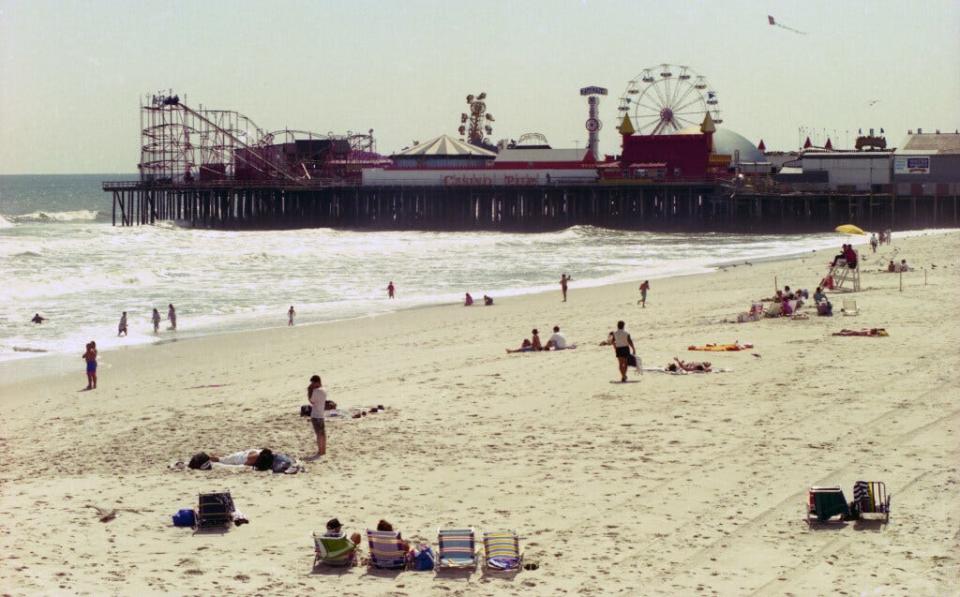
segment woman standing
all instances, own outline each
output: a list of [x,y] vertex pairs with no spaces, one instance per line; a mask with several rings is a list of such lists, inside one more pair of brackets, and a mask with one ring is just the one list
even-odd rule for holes
[[323,389],[321,379],[319,375],[313,375],[310,379],[310,383],[307,389],[308,400],[311,406],[311,422],[316,435],[317,447],[317,457],[325,456],[326,448],[325,420],[324,416],[327,397],[326,391]]
[[152,321],[155,335],[159,332],[159,328],[161,317],[157,309],[154,307],[152,314]]
[[97,384],[97,351],[95,342],[91,341],[86,346],[85,353],[81,356],[86,362],[86,371],[88,383],[86,390],[91,390],[96,388]]

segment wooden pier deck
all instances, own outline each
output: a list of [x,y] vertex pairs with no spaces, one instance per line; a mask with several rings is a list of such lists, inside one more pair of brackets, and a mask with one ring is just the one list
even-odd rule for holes
[[908,197],[889,194],[776,194],[734,189],[717,183],[636,184],[632,185],[586,184],[575,185],[442,187],[333,185],[314,182],[310,185],[227,181],[196,183],[103,182],[103,190],[113,194],[113,225],[134,226],[169,220],[200,228],[229,229],[260,229],[309,228],[549,231],[577,225],[656,231],[804,232],[828,230],[841,223],[853,223],[867,229],[900,229],[960,226],[960,197]]

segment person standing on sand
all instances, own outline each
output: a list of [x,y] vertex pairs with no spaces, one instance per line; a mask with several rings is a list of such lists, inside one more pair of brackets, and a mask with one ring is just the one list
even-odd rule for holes
[[317,447],[317,457],[324,456],[326,452],[325,413],[325,408],[327,397],[327,392],[323,389],[321,379],[319,375],[313,375],[310,379],[310,383],[307,389],[308,399],[311,406],[311,422],[316,435]]
[[640,285],[639,289],[641,294],[641,299],[637,302],[642,304],[642,308],[645,308],[646,299],[648,290],[650,289],[650,285],[648,280],[646,280]]
[[296,313],[293,305],[291,305],[287,313],[288,315],[288,326],[293,326],[294,324],[294,320]]
[[873,253],[876,253],[879,241],[878,242],[877,234],[872,232],[869,242],[870,245]]
[[172,304],[168,304],[168,319],[170,323],[172,330],[176,331],[177,327],[177,320],[175,308]]
[[158,334],[161,317],[157,309],[154,308],[152,313],[152,317],[151,317],[155,334]]
[[567,302],[568,282],[573,279],[563,272],[560,282],[563,298],[563,302]]
[[123,311],[118,326],[118,337],[122,335],[122,336],[126,336],[128,332],[127,327],[127,311]]
[[617,328],[612,334],[612,338],[616,356],[618,360],[620,375],[621,373],[621,382],[626,382],[627,378],[628,358],[631,353],[635,355],[635,348],[630,335],[625,329],[625,322],[621,320],[617,322]]
[[96,389],[97,383],[97,351],[95,342],[93,341],[87,343],[85,353],[81,356],[86,362],[86,372],[88,383],[86,390]]
[[395,287],[393,281],[390,281],[387,287],[388,297],[390,299],[394,299],[395,297]]

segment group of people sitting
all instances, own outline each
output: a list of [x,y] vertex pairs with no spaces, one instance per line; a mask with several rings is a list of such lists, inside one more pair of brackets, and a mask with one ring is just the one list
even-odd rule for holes
[[[472,306],[475,302],[473,298],[468,291],[465,295],[464,306]],[[494,302],[493,298],[485,294],[483,296],[483,302],[484,306],[493,306]]]
[[[199,452],[193,455],[187,464],[187,468],[198,470],[209,470],[222,467],[249,467],[258,471],[271,471],[277,473],[287,472],[296,465],[294,459],[285,454],[275,453],[267,447],[262,449],[250,449],[221,456]],[[173,465],[177,468],[182,468],[183,462],[179,462]]]
[[559,326],[553,326],[553,333],[545,344],[542,344],[537,329],[533,329],[531,333],[531,339],[524,338],[519,348],[515,349],[506,349],[506,353],[528,352],[573,349],[577,348],[575,344],[568,343],[567,339],[560,331]]
[[[360,545],[362,540],[360,533],[356,532],[347,537],[341,523],[337,518],[333,518],[326,523],[326,532],[321,536],[333,538],[341,538],[349,542],[352,547],[348,554],[342,555],[343,565],[352,565],[356,563],[356,559],[357,549]],[[385,520],[381,519],[377,525],[376,530],[383,532],[394,532],[392,524]],[[408,554],[411,550],[411,546],[398,532],[397,537],[400,541],[400,545],[403,551]]]
[[894,260],[890,260],[887,267],[886,272],[893,273],[906,272],[912,270],[904,258],[899,264],[895,263]]
[[840,253],[835,256],[831,264],[832,267],[837,267],[841,259],[844,260],[846,266],[852,269],[857,269],[858,256],[856,251],[851,244],[843,244]]

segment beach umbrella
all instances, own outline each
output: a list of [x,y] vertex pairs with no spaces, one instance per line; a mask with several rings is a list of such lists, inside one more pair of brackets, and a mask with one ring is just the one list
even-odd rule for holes
[[835,232],[856,235],[864,235],[867,233],[860,228],[854,225],[850,224],[846,224],[835,227]]

